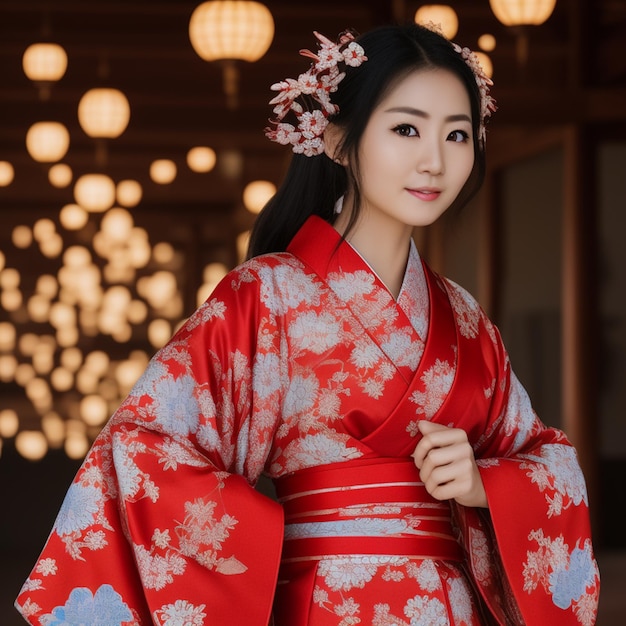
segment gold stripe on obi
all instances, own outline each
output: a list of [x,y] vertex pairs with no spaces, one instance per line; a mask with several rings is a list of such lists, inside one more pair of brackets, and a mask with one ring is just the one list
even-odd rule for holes
[[279,502],[283,505],[285,516],[285,534],[283,548],[283,562],[321,559],[328,556],[377,554],[461,561],[462,553],[453,531],[449,503],[436,500],[429,495],[412,460],[396,459],[358,459],[358,460],[306,469],[280,479],[275,482]]

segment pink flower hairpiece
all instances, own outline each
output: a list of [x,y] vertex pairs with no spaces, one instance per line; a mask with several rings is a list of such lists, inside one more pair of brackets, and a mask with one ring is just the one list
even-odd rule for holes
[[473,72],[480,94],[481,105],[479,131],[479,140],[484,147],[486,140],[486,130],[485,126],[486,118],[497,110],[496,102],[489,94],[490,88],[493,84],[492,80],[486,75],[478,57],[473,51],[466,47],[462,47],[455,43],[451,42],[454,49],[463,59]]
[[[324,152],[323,133],[329,123],[328,118],[338,112],[338,106],[331,102],[330,94],[336,91],[345,74],[339,70],[338,64],[342,63],[349,66],[357,67],[367,60],[363,48],[354,40],[354,36],[347,32],[341,35],[336,45],[318,32],[313,32],[319,41],[319,49],[317,55],[308,50],[301,50],[300,55],[313,59],[314,63],[308,71],[300,75],[297,80],[288,78],[271,86],[271,90],[279,92],[269,103],[274,106],[273,113],[277,116],[269,122],[275,126],[266,128],[265,133],[269,139],[283,145],[291,144],[294,153],[315,156]],[[292,111],[297,122],[295,126],[282,120]],[[316,107],[315,102],[321,107],[308,110],[311,106]]]
[[[469,48],[460,46],[454,42],[450,42],[453,48],[463,59],[472,71],[479,89],[481,102],[480,106],[479,140],[484,147],[486,140],[486,130],[485,123],[487,117],[497,110],[496,102],[489,94],[490,88],[493,84],[492,80],[485,73],[478,56]],[[430,22],[420,24],[426,28],[437,33],[445,38],[441,24]]]

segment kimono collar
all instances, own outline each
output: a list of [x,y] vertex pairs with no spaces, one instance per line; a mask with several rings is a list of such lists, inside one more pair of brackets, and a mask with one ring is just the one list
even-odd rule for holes
[[[287,252],[291,253],[299,258],[320,276],[326,278],[330,272],[345,271],[353,271],[364,266],[375,276],[380,285],[388,291],[386,287],[369,264],[353,246],[341,238],[340,234],[330,224],[320,217],[310,216],[294,237],[287,248]],[[411,240],[407,270],[411,265],[420,267],[420,257],[413,241]],[[400,292],[404,289],[404,279]]]
[[[338,269],[342,264],[342,260],[347,260],[354,256],[358,256],[355,251],[342,240],[340,235],[328,222],[317,216],[310,216],[293,238],[287,248],[287,252],[294,254],[321,276],[326,277],[330,271]],[[354,259],[352,259],[350,265],[354,265]]]

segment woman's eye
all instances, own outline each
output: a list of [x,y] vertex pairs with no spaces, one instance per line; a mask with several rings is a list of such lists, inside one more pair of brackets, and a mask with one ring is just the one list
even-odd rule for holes
[[397,134],[401,136],[406,137],[418,136],[417,130],[414,126],[407,124],[400,124],[393,129]]
[[455,142],[467,142],[469,138],[469,134],[467,132],[459,130],[455,130],[449,134],[448,139],[449,139]]

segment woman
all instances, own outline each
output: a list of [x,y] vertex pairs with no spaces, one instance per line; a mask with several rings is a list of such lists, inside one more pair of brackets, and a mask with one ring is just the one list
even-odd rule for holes
[[[348,33],[335,44],[322,37],[309,72],[277,84],[271,139],[291,146],[295,154],[284,184],[259,217],[252,235],[249,260],[231,272],[158,355],[97,439],[69,491],[48,543],[18,599],[18,608],[32,624],[275,624],[285,626],[543,624],[594,624],[600,583],[591,545],[585,485],[574,451],[562,432],[545,427],[534,414],[526,394],[512,372],[498,332],[469,294],[424,265],[411,239],[412,227],[429,225],[450,208],[464,205],[480,185],[484,168],[485,119],[495,108],[476,58],[432,30],[412,25],[383,27],[354,40]],[[274,481],[280,505],[250,488],[264,473]]]

